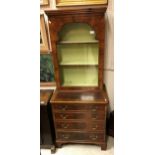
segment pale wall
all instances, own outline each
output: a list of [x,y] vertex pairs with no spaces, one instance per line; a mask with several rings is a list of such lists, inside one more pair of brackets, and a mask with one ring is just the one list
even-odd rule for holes
[[105,51],[105,67],[104,76],[105,82],[107,89],[110,102],[110,106],[112,111],[114,108],[114,9],[113,0],[109,0],[108,7],[105,18],[106,20],[106,31],[105,40],[106,44]]

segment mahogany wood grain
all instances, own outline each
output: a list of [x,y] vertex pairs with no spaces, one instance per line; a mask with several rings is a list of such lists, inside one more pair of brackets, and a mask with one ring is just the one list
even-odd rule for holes
[[[107,6],[106,4],[104,7],[98,8],[80,9],[56,10],[47,10],[44,12],[48,15],[49,21],[49,25],[51,42],[53,54],[54,62],[55,78],[58,90],[59,89],[89,89],[93,89],[100,88],[102,91],[103,77],[103,66],[104,60],[103,62],[104,50],[104,34],[105,36],[104,29],[105,24],[104,19],[104,14],[106,10]],[[87,87],[65,87],[61,85],[61,80],[59,72],[60,72],[58,58],[57,44],[60,40],[59,35],[58,35],[61,30],[65,24],[69,24],[67,23],[86,23],[92,27],[96,33],[96,39],[98,40],[99,44],[99,56],[98,75],[98,86],[96,87],[91,86]]]
[[[78,90],[74,91],[68,90],[56,90],[54,94],[51,99],[53,115],[56,134],[56,145],[60,148],[62,144],[69,143],[73,143],[96,144],[101,146],[101,149],[106,149],[106,119],[107,113],[108,99],[106,95],[106,90],[104,86],[102,92],[101,90],[95,91]],[[93,133],[98,136],[96,137],[88,137]],[[99,138],[100,132],[104,136]],[[85,139],[79,139],[79,137],[83,137],[84,134]],[[80,135],[78,137],[74,136],[76,135]],[[85,96],[84,98],[82,97]]]
[[40,90],[40,104],[43,105],[41,104],[47,105],[50,100],[53,93],[53,90]]
[[[49,10],[45,11],[49,19],[49,25],[51,42],[55,74],[55,78],[57,87],[50,101],[52,108],[53,115],[54,121],[54,126],[56,133],[56,146],[61,148],[62,144],[71,143],[94,144],[99,145],[105,150],[107,145],[106,136],[106,120],[108,111],[108,107],[109,101],[105,87],[103,87],[104,80],[103,75],[104,53],[104,48],[105,42],[104,38],[105,32],[105,21],[104,17],[107,5],[102,6],[104,7],[92,8],[79,8],[71,9]],[[59,38],[59,34],[65,25],[72,23],[85,23],[89,25],[95,32],[96,36],[95,37],[99,46],[98,65],[98,86],[63,86],[61,81],[60,68],[61,67],[59,62],[57,44],[59,43],[74,44],[78,42],[62,42],[61,38]]]
[[84,90],[77,90],[73,91],[69,90],[56,90],[54,94],[51,99],[51,101],[54,100],[54,102],[60,103],[64,103],[64,102],[69,104],[70,103],[76,102],[77,103],[87,103],[87,102],[91,103],[95,103],[95,104],[97,103],[106,104],[108,103],[108,99],[105,92],[103,91],[98,90],[94,91],[90,90],[92,91]]

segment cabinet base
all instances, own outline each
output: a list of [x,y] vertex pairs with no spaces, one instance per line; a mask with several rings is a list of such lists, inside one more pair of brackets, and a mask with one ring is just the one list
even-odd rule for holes
[[106,150],[107,148],[107,143],[103,143],[102,145],[101,143],[101,150]]
[[63,143],[57,142],[56,145],[57,148],[62,148]]
[[97,145],[101,147],[101,150],[106,150],[107,148],[107,143],[97,143],[83,142],[56,142],[56,147],[58,148],[62,148],[62,145],[67,144],[88,144]]

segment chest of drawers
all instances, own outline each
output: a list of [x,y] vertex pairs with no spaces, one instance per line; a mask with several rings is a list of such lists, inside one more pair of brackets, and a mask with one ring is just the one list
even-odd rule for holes
[[53,117],[54,119],[54,124],[56,135],[56,143],[57,147],[61,147],[62,144],[68,143],[72,143],[93,144],[100,145],[102,150],[105,150],[107,145],[106,140],[106,122],[107,110],[108,100],[107,95],[105,89],[102,91],[99,90],[95,91],[78,91],[60,90],[56,90],[51,100]]

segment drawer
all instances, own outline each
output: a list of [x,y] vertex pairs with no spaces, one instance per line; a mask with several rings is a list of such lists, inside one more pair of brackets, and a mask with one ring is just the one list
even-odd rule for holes
[[57,139],[63,141],[87,141],[91,142],[94,141],[99,142],[103,142],[104,138],[104,133],[85,133],[73,132],[75,133],[71,132],[58,132],[57,135]]
[[73,105],[74,104],[66,104],[68,103],[64,104],[59,104],[61,103],[57,104],[53,104],[53,109],[56,110],[64,111],[69,110],[91,110],[92,112],[101,111],[102,109],[102,111],[106,108],[102,105],[96,104],[77,104],[77,103]]
[[74,130],[80,130],[78,129],[83,130],[87,128],[87,126],[85,122],[75,122],[68,123],[66,122],[67,123],[63,122],[58,121],[60,122],[57,121],[56,123],[56,127],[58,130],[61,129],[65,130],[65,129],[69,130],[67,129]]
[[54,107],[53,108],[56,110],[64,111],[69,110],[85,110],[87,106],[84,104],[85,105],[78,104],[74,105],[70,104],[56,104],[52,106]]
[[66,113],[68,112],[64,113],[55,112],[55,115],[54,113],[56,121],[58,119],[64,120],[71,119],[85,119],[86,117],[86,113]]
[[63,130],[67,129],[68,131],[68,129],[73,130],[81,130],[81,131],[83,130],[94,131],[92,132],[97,131],[103,131],[104,129],[104,123],[103,121],[101,122],[102,121],[98,122],[70,122],[56,121],[55,124],[56,124],[56,128],[59,130]]

